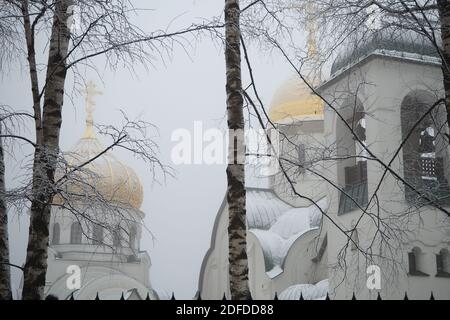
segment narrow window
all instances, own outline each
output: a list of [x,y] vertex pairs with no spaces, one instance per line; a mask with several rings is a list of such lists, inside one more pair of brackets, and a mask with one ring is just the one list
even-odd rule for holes
[[129,244],[131,249],[135,249],[136,247],[136,226],[133,225],[130,229],[129,238]]
[[103,228],[101,225],[95,224],[93,226],[93,234],[92,238],[93,244],[99,245],[103,243]]
[[53,227],[52,242],[53,245],[57,245],[60,244],[60,228],[59,223],[54,223]]
[[442,249],[436,256],[436,262],[437,272],[436,276],[439,277],[450,277],[449,260],[449,254],[448,250],[444,249]]
[[120,247],[121,245],[121,238],[120,229],[118,226],[113,232],[112,237],[113,235],[113,246],[116,247]]
[[301,144],[300,144],[296,146],[297,150],[298,158],[298,162],[300,166],[300,171],[301,173],[305,173],[306,169],[306,154],[305,145]]
[[71,234],[70,243],[73,244],[81,244],[82,237],[82,233],[81,224],[78,222],[73,222],[71,226]]
[[359,239],[358,230],[356,229],[355,228],[351,237],[352,238],[351,247],[351,251],[356,251],[358,249],[359,243]]
[[415,247],[412,251],[408,253],[409,273],[409,275],[414,276],[428,276],[428,274],[420,270],[423,262],[422,259],[423,259],[423,255],[420,249],[421,248]]

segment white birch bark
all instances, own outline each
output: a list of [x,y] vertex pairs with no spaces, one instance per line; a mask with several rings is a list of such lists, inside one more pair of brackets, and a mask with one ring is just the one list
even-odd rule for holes
[[49,46],[49,54],[47,67],[46,86],[44,94],[44,99],[42,123],[42,147],[36,149],[33,173],[33,197],[31,205],[31,212],[29,234],[26,259],[24,270],[24,286],[22,294],[22,298],[26,300],[35,300],[44,298],[45,277],[47,269],[47,264],[50,214],[51,204],[54,195],[53,190],[54,177],[59,146],[59,139],[62,120],[61,116],[64,93],[64,86],[66,75],[66,58],[68,51],[70,32],[67,23],[69,16],[68,7],[72,4],[72,0],[60,0],[55,3],[52,31]]
[[[11,287],[9,252],[8,231],[8,220],[6,203],[5,198],[5,172],[4,157],[2,141],[0,137],[0,300],[9,300],[12,298]],[[1,133],[1,126],[0,131]]]
[[225,0],[225,40],[226,80],[227,106],[228,128],[230,132],[228,151],[227,182],[228,182],[227,197],[229,212],[229,224],[228,228],[229,244],[229,276],[231,295],[232,300],[243,300],[251,298],[248,283],[248,265],[246,247],[246,202],[245,179],[245,150],[243,104],[241,74],[240,31],[240,9],[238,0]]

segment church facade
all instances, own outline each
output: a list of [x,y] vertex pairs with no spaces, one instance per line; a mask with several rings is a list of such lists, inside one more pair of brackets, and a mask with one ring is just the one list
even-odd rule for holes
[[[279,173],[268,178],[265,187],[247,188],[247,212],[249,275],[250,290],[254,299],[273,299],[276,293],[280,299],[324,299],[328,293],[330,299],[351,299],[354,293],[357,299],[376,299],[379,293],[383,299],[403,299],[406,293],[410,299],[428,299],[432,293],[436,299],[450,299],[450,187],[450,153],[445,108],[439,101],[443,94],[441,63],[434,50],[425,40],[409,35],[400,36],[386,31],[379,31],[356,47],[342,54],[334,61],[328,81],[313,82],[315,93],[297,76],[284,83],[276,93],[270,106],[269,117],[280,132],[281,156]],[[201,267],[198,291],[204,299],[217,299],[229,294],[228,277],[227,207],[225,199],[214,223],[210,248],[206,254]],[[283,169],[294,183],[287,183],[282,173]]]

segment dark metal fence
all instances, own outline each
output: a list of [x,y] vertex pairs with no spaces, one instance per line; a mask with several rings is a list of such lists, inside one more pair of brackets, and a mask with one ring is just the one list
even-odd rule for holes
[[[46,300],[58,300],[58,298],[54,296],[47,296]],[[429,298],[429,300],[435,300],[433,293],[432,291]],[[175,301],[176,299],[174,293],[172,293],[170,300]],[[195,300],[202,300],[201,294],[198,294]],[[143,300],[152,300],[148,292],[147,295],[145,299]],[[403,300],[409,300],[407,293],[405,291],[405,294]],[[358,300],[354,292],[351,299],[352,300]],[[376,299],[377,300],[383,300],[379,292]],[[101,299],[98,293],[97,294],[94,300],[101,300]],[[274,300],[279,300],[278,294],[276,293],[273,299]],[[121,298],[118,300],[126,300],[123,293],[122,292]],[[328,294],[328,292],[324,300],[331,300]],[[302,294],[301,294],[299,299],[297,300],[305,300]],[[227,300],[226,296],[224,293],[222,300],[223,301]],[[69,300],[76,300],[72,294]],[[248,300],[253,300],[251,296]]]

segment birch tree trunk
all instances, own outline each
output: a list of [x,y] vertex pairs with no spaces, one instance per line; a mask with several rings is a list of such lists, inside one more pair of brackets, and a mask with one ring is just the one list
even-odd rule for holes
[[45,278],[47,267],[49,228],[51,205],[54,193],[53,188],[54,176],[59,148],[59,139],[62,120],[61,115],[64,93],[64,86],[66,75],[66,58],[68,51],[70,32],[67,23],[69,16],[68,7],[72,4],[72,0],[58,0],[55,5],[51,37],[49,47],[49,55],[47,67],[46,84],[44,95],[44,100],[42,124],[42,149],[35,153],[35,165],[33,169],[33,195],[31,206],[31,212],[27,253],[24,271],[24,285],[22,298],[26,300],[44,299]]
[[450,2],[446,0],[437,0],[441,26],[441,35],[443,51],[442,53],[442,57],[444,61],[442,61],[442,67],[443,77],[445,96],[445,103],[447,114],[447,122],[449,129],[450,134]]
[[[33,101],[33,107],[35,122],[36,144],[37,152],[35,152],[35,155],[39,154],[39,150],[42,143],[42,129],[41,108],[40,104],[41,100],[39,92],[39,84],[38,80],[36,60],[35,43],[35,38],[34,31],[30,20],[29,7],[29,0],[22,0],[21,7],[23,18],[24,30],[26,42],[27,52],[27,58],[29,66],[29,70],[31,85]],[[34,159],[35,161],[39,158],[36,155]]]
[[[5,173],[4,156],[3,149],[2,140],[0,137],[0,300],[8,300],[12,299],[9,258],[8,226],[8,220],[6,204],[5,199]],[[0,125],[0,133],[1,131],[1,123]]]
[[229,213],[228,235],[229,239],[229,276],[231,296],[232,300],[243,300],[251,298],[248,283],[248,266],[246,246],[246,202],[245,179],[245,150],[243,104],[241,74],[240,33],[240,15],[239,0],[225,0],[225,49],[226,71],[227,112],[229,135],[227,177],[228,186],[227,191],[227,198]]

